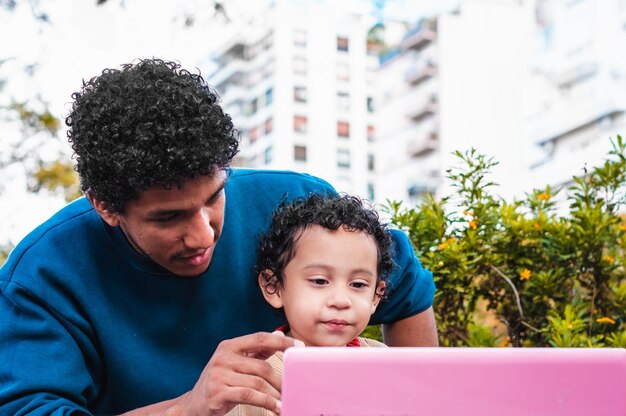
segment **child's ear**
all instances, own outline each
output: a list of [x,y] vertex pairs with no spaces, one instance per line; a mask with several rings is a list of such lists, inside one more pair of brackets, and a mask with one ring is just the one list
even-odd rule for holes
[[259,273],[258,282],[264,297],[267,302],[275,308],[279,309],[283,307],[282,299],[280,295],[279,288],[279,283],[277,278],[272,271],[266,269]]
[[86,195],[88,199],[91,203],[96,211],[109,226],[114,227],[118,226],[120,222],[120,218],[119,214],[110,211],[105,203],[96,199],[91,192],[87,191]]
[[386,287],[386,285],[384,281],[382,281],[377,284],[372,304],[372,309],[371,313],[373,314],[376,310],[377,307],[380,302],[381,299],[384,295]]

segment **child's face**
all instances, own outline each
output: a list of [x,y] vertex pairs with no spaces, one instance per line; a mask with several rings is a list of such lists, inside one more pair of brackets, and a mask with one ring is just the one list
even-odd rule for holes
[[297,243],[295,256],[284,269],[283,285],[278,285],[276,293],[270,294],[264,291],[266,299],[276,308],[283,307],[291,329],[291,336],[302,341],[309,346],[344,346],[362,332],[376,308],[380,298],[376,294],[377,288],[385,286],[382,282],[377,285],[377,245],[370,235],[359,231],[353,232],[347,231],[341,227],[334,232],[319,226],[313,226],[304,231]]

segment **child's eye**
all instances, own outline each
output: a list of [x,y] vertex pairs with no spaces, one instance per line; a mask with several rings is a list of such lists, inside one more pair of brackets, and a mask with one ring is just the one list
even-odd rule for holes
[[365,282],[352,282],[351,285],[354,289],[355,288],[359,289],[368,287],[368,284]]
[[327,280],[322,278],[313,278],[315,279],[310,279],[310,282],[314,284],[315,285],[323,285],[327,284]]

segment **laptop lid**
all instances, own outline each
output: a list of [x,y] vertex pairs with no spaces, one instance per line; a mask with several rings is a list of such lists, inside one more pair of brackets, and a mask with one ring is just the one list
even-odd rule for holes
[[308,347],[288,349],[285,355],[282,395],[282,416],[332,415],[337,416],[388,416],[430,415],[501,416],[626,416],[626,349],[492,348],[356,348]]

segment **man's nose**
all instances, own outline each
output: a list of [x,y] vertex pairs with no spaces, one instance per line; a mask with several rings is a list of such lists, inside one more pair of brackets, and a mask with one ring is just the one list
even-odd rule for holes
[[186,246],[193,249],[205,249],[209,247],[213,244],[215,236],[215,232],[211,225],[211,217],[209,209],[202,209],[195,214],[190,220],[187,225],[185,234],[183,239]]

